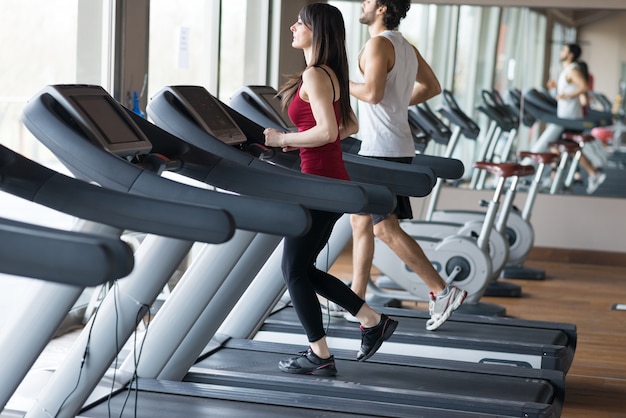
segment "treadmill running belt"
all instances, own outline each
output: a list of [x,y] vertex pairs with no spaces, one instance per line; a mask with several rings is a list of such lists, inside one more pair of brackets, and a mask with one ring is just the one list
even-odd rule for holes
[[395,405],[413,405],[440,411],[478,413],[484,416],[514,416],[543,417],[558,416],[563,402],[562,372],[472,364],[447,361],[437,361],[414,358],[404,359],[402,365],[392,363],[400,356],[383,355],[364,363],[355,361],[355,351],[334,350],[338,373],[335,378],[322,378],[303,375],[290,375],[279,371],[277,365],[278,361],[298,351],[302,346],[245,340],[230,340],[193,366],[184,381],[208,384],[225,384],[252,389],[258,387],[314,395],[332,394],[346,398],[385,402],[391,402]]
[[[104,398],[98,403],[81,411],[80,417],[107,418],[113,416],[132,416],[136,418],[172,417],[251,418],[349,418],[378,418],[386,416],[371,413],[365,409],[376,410],[374,405],[364,404],[353,413],[338,410],[339,406],[323,398],[307,397],[309,399],[300,399],[289,394],[278,394],[265,390],[243,393],[236,388],[214,386],[202,388],[189,383],[139,380],[140,391],[135,399],[135,391],[128,396],[126,390],[116,393],[109,402]],[[275,404],[271,399],[282,399],[282,402],[290,405]],[[414,413],[410,412],[403,416],[415,417]],[[316,401],[318,407],[312,406]]]
[[[524,326],[527,321],[472,322],[454,320],[462,315],[456,315],[435,333],[424,330],[428,314],[412,311],[406,312],[406,317],[395,308],[388,313],[401,322],[389,343],[410,344],[412,354],[431,358],[444,358],[477,362],[497,363],[547,369],[559,370],[565,373],[569,370],[574,357],[575,343],[565,331],[555,328],[541,328],[537,326]],[[302,328],[293,308],[288,306],[273,313],[268,317],[255,339],[275,342],[278,333],[292,334],[303,334]],[[328,323],[328,338],[339,338],[360,339],[360,332],[357,325],[336,317],[324,318]],[[382,347],[383,352],[399,354],[408,354],[402,346],[394,349],[392,344]],[[301,342],[288,337],[288,342]]]

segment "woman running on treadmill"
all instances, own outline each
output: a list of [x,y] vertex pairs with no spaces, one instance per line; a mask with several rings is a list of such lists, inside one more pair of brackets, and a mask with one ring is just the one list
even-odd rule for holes
[[[348,64],[345,46],[345,28],[342,14],[336,7],[323,3],[314,3],[306,6],[300,11],[297,22],[290,27],[293,34],[292,47],[303,50],[306,66],[303,72],[291,77],[279,91],[290,118],[298,128],[298,132],[283,132],[270,128],[265,129],[265,144],[288,151],[300,149],[301,172],[344,180],[350,180],[343,162],[340,140],[357,132],[358,124],[350,106]],[[321,309],[317,294],[343,307],[360,321],[363,339],[356,359],[363,361],[371,357],[394,332],[398,323],[384,314],[377,313],[339,279],[315,267],[316,258],[327,242],[336,222],[342,214],[311,209],[312,224],[309,231],[301,237],[285,237],[282,264],[282,271],[293,305],[310,343],[310,348],[297,356],[279,361],[279,369],[285,372],[292,373],[331,376],[337,373],[334,360],[327,344]]]

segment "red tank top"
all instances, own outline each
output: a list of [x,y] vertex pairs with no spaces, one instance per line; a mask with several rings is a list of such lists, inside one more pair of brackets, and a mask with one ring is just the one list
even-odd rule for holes
[[[311,174],[327,177],[345,180],[349,180],[342,156],[342,151],[339,137],[333,142],[319,147],[309,148],[302,147],[299,151],[301,162],[301,172]],[[300,98],[300,87],[296,93],[288,108],[288,113],[291,120],[298,128],[299,132],[305,131],[316,125],[316,122],[312,112],[310,104]],[[335,115],[339,126],[339,101],[335,101],[333,104]]]

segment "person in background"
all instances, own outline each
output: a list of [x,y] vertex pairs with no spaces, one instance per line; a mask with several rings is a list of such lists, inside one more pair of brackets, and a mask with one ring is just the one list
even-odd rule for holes
[[[584,117],[585,108],[588,104],[588,98],[587,94],[589,90],[588,80],[589,76],[587,64],[579,61],[582,51],[579,45],[572,43],[563,46],[560,53],[560,58],[563,68],[557,80],[549,80],[547,84],[547,88],[556,88],[557,112],[557,117],[563,119],[580,119]],[[591,195],[606,180],[606,174],[594,166],[583,153],[580,160],[580,165],[588,173],[587,187],[586,192]],[[559,135],[564,131],[561,127]]]
[[[299,149],[302,172],[310,174],[345,180],[350,180],[343,161],[340,139],[357,132],[358,124],[350,106],[347,54],[345,47],[345,27],[341,12],[333,6],[323,3],[313,3],[306,6],[300,11],[297,22],[290,27],[293,34],[292,47],[303,50],[306,66],[303,72],[290,78],[279,91],[290,118],[298,128],[297,132],[282,132],[267,127],[264,132],[266,146],[281,147],[284,151]],[[303,236],[285,238],[282,265],[282,272],[295,310],[308,338],[310,347],[299,355],[279,361],[279,370],[290,373],[332,376],[337,373],[335,362],[327,344],[318,294],[344,308],[358,319],[361,325],[362,338],[357,360],[364,361],[371,357],[396,329],[398,322],[373,310],[341,280],[315,267],[317,256],[326,244],[336,222],[342,214],[311,209],[311,229]]]
[[[359,55],[358,68],[361,79],[356,82],[350,82],[350,94],[359,100],[359,117],[361,146],[360,155],[410,164],[415,152],[413,141],[408,121],[408,107],[426,101],[441,92],[440,84],[432,69],[414,46],[409,43],[397,29],[410,7],[410,0],[364,0],[359,23],[367,25],[370,37]],[[431,290],[429,296],[429,311],[431,316],[426,325],[427,330],[435,330],[443,324],[465,299],[467,292],[445,282],[429,261],[419,244],[400,227],[399,219],[412,219],[412,210],[408,196],[397,196],[397,206],[394,212],[383,216],[364,214],[351,215],[351,223],[353,230],[353,272],[352,289],[364,298],[371,270],[374,251],[374,235],[391,248],[407,266],[421,278]]]

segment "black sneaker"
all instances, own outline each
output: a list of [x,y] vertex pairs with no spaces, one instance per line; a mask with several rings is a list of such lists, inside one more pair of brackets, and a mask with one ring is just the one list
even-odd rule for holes
[[323,359],[319,357],[309,348],[307,351],[303,351],[297,356],[284,360],[279,361],[279,369],[284,372],[298,374],[305,374],[323,376],[335,376],[337,372],[335,365],[334,356],[331,355],[328,359]]
[[385,341],[390,338],[397,327],[398,322],[392,319],[385,314],[381,314],[381,320],[375,327],[367,328],[361,326],[362,338],[361,346],[357,356],[357,361],[365,361],[375,354],[382,344]]

